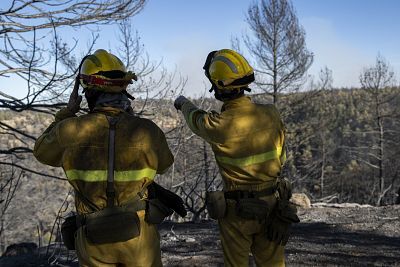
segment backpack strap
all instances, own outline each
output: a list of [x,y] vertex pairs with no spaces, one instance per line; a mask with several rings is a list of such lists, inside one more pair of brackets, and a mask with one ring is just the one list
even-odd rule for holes
[[115,158],[115,140],[116,124],[118,123],[119,117],[115,117],[107,116],[107,119],[109,123],[108,156],[107,180],[106,194],[107,200],[107,207],[113,207],[114,205],[115,195],[114,180]]

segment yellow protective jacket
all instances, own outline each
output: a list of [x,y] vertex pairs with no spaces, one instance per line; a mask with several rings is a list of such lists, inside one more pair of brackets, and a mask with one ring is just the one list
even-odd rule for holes
[[[69,182],[77,190],[100,208],[104,208],[106,204],[106,193],[108,158],[108,148],[109,124],[106,115],[113,116],[119,116],[119,120],[116,126],[114,185],[116,193],[115,204],[120,205],[133,198],[141,190],[151,182],[157,173],[161,174],[166,171],[173,162],[173,158],[166,141],[164,133],[151,121],[111,107],[98,108],[92,113],[77,117],[69,112],[66,108],[59,111],[56,115],[55,120],[37,140],[34,149],[34,156],[42,163],[57,167],[63,167]],[[85,213],[90,212],[90,208],[85,205],[77,195],[75,201],[78,213]]]
[[182,106],[182,111],[190,129],[196,134],[210,143],[213,151],[223,179],[225,190],[261,190],[275,185],[277,177],[286,158],[284,146],[285,137],[284,134],[284,126],[282,122],[278,111],[274,105],[262,105],[252,103],[249,97],[244,96],[233,100],[225,101],[220,113],[214,112],[209,113],[197,108],[194,104],[189,101],[185,102]]

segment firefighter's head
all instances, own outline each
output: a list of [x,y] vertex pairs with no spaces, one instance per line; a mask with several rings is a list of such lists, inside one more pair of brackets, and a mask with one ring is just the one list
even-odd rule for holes
[[126,92],[127,86],[132,83],[132,80],[137,80],[137,76],[132,71],[127,71],[125,66],[121,60],[116,56],[102,49],[98,49],[94,53],[83,58],[79,67],[79,75],[80,83],[83,88],[89,105],[89,109],[93,110],[96,98],[102,93],[125,94],[128,98],[133,99],[133,97]]
[[249,84],[254,81],[254,70],[243,56],[237,52],[229,49],[224,49],[210,52],[204,66],[205,74],[210,81],[212,85],[210,92],[215,91],[215,97],[219,100],[228,100],[243,95],[244,91],[251,91],[248,87]]

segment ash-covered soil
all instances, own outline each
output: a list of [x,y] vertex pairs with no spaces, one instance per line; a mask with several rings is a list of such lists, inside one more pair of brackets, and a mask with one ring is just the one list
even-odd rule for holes
[[[291,238],[286,248],[286,260],[287,266],[400,266],[400,206],[390,206],[378,208],[336,208],[326,207],[322,208],[300,209],[299,214],[302,222],[294,226]],[[163,224],[161,230],[164,260],[166,266],[223,266],[222,252],[218,238],[218,225],[213,222],[206,222],[199,224],[185,224],[173,225]],[[249,266],[255,266],[251,258]]]
[[[292,236],[286,248],[286,260],[287,266],[400,266],[400,205],[375,208],[377,207],[334,208],[330,207],[316,207],[298,210],[302,222],[294,226]],[[178,224],[167,222],[160,225],[160,232],[164,266],[223,266],[223,259],[218,234],[218,226],[213,220],[197,223],[182,223]],[[54,254],[50,264],[42,257],[39,263],[36,256],[30,255],[0,258],[0,266],[78,266],[76,261],[66,261],[62,254]],[[255,266],[251,258],[250,259],[250,266]],[[73,258],[73,255],[69,254],[69,259]]]

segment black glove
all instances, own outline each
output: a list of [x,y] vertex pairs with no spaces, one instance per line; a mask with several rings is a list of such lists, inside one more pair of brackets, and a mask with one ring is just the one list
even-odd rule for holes
[[277,206],[276,206],[271,215],[267,221],[265,234],[267,239],[283,246],[287,244],[290,234],[291,224],[300,222],[300,221],[297,215],[297,210],[295,205],[286,200],[278,200]]
[[276,243],[280,245],[284,246],[287,244],[290,234],[290,223],[287,223],[281,220],[280,219],[279,217],[275,216],[271,216],[270,220],[267,225],[265,234],[267,239]]
[[185,217],[187,214],[182,198],[180,197],[176,194],[164,188],[158,184],[154,182],[148,186],[148,196],[151,200],[151,198],[156,198],[160,200],[163,204],[167,206],[173,210],[182,217]]
[[186,97],[182,96],[179,96],[174,102],[174,106],[177,110],[181,110],[182,107],[184,103],[187,103],[185,102],[189,101]]

